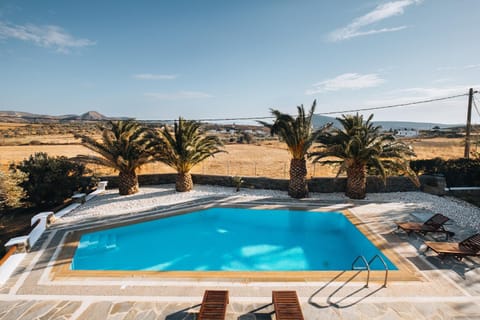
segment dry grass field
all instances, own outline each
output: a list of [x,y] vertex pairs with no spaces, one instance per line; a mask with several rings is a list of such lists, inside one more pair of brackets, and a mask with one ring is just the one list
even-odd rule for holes
[[[284,144],[277,141],[266,141],[261,144],[230,144],[225,147],[227,153],[218,154],[213,158],[207,160],[193,169],[193,173],[213,174],[235,176],[262,176],[280,178],[288,178],[289,162],[289,155]],[[71,144],[75,139],[70,135],[49,136],[33,136],[26,139],[40,141],[44,143],[59,143],[63,141],[70,144],[60,145],[36,145],[0,146],[0,165],[3,170],[7,170],[9,163],[21,161],[36,152],[45,152],[53,156],[60,156],[73,157],[79,154],[92,154],[92,152],[79,144]],[[417,159],[427,159],[437,157],[448,159],[463,157],[463,140],[459,138],[432,138],[430,139],[409,139],[404,141],[412,146],[417,154]],[[329,167],[308,163],[308,177],[332,176],[336,175],[336,169]],[[174,173],[172,169],[162,163],[152,163],[141,168],[139,174],[156,173]],[[95,166],[89,166],[95,174],[102,175],[115,174],[111,169]]]
[[14,128],[23,127],[27,125],[28,124],[20,123],[6,123],[0,122],[0,129],[10,129]]
[[[464,138],[425,138],[421,139],[407,139],[403,141],[412,146],[417,155],[417,159],[429,159],[433,158],[438,157],[445,159],[453,159],[463,157],[464,153]],[[475,149],[475,145],[471,147]]]

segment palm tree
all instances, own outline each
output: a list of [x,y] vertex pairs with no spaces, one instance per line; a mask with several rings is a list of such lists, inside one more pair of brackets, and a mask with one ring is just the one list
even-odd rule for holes
[[[346,171],[347,177],[346,195],[350,198],[355,199],[363,199],[366,194],[366,181],[368,170],[382,177],[385,184],[387,175],[393,173],[407,174],[418,187],[419,183],[417,177],[409,165],[408,157],[416,156],[412,149],[402,142],[396,141],[394,136],[390,134],[383,134],[380,132],[381,126],[375,126],[370,122],[373,117],[373,113],[365,122],[362,115],[357,114],[355,115],[343,115],[342,118],[337,118],[343,128],[334,130],[319,137],[318,141],[322,144],[317,151],[310,154],[314,162],[329,164],[335,163],[340,165],[337,177],[342,173]],[[326,159],[324,158],[335,158],[337,160]]]
[[308,186],[306,178],[307,173],[306,162],[306,156],[311,146],[329,125],[325,126],[318,130],[314,130],[312,124],[312,118],[317,104],[315,99],[308,114],[306,114],[303,105],[297,107],[298,116],[295,118],[288,114],[284,114],[277,110],[271,108],[271,112],[276,118],[272,125],[262,121],[258,121],[269,128],[272,135],[276,135],[287,144],[288,150],[292,157],[290,163],[290,177],[288,194],[294,198],[303,198],[308,196]]
[[154,161],[155,146],[152,132],[134,120],[126,120],[124,121],[109,121],[106,125],[101,127],[102,131],[102,137],[100,142],[95,139],[87,136],[80,136],[83,145],[89,149],[99,154],[99,156],[80,155],[75,158],[83,162],[106,166],[114,169],[119,172],[119,195],[128,195],[138,192],[138,178],[136,173],[136,169],[147,163]]
[[170,132],[166,125],[159,133],[157,141],[158,155],[158,160],[168,165],[177,171],[176,184],[176,191],[181,192],[191,191],[193,187],[193,183],[190,171],[193,167],[209,157],[220,152],[225,152],[221,148],[223,145],[218,137],[202,135],[199,130],[200,123],[193,121],[186,120],[180,117],[177,123],[175,121],[173,133]]

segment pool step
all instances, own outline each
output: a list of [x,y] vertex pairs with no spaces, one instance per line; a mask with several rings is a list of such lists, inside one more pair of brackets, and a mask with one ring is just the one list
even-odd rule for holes
[[115,249],[117,246],[116,236],[112,234],[103,234],[99,235],[97,234],[93,234],[95,235],[90,235],[86,240],[88,241],[85,243],[87,251],[88,250],[99,251]]

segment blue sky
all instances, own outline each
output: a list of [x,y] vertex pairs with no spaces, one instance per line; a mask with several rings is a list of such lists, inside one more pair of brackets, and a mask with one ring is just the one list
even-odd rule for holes
[[[0,8],[0,110],[12,110],[55,115],[87,112],[93,109],[109,116],[130,116],[139,119],[172,119],[182,116],[189,119],[269,116],[269,107],[294,114],[298,104],[310,105],[316,98],[318,113],[387,105],[466,93],[470,86],[480,90],[480,43],[478,39],[479,0],[409,0],[387,1],[252,0],[100,1],[19,1],[1,0]],[[465,123],[467,98],[461,98],[411,107],[375,111],[375,120],[402,120],[453,123]],[[479,115],[474,112],[474,122],[480,122]]]

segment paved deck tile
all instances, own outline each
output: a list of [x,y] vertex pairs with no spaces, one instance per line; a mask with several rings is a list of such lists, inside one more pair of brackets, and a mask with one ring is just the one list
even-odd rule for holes
[[[359,279],[340,281],[336,280],[315,282],[279,282],[269,283],[241,281],[164,279],[160,278],[115,278],[57,279],[52,277],[52,267],[59,263],[55,257],[66,233],[76,229],[78,225],[63,222],[47,230],[33,250],[27,255],[7,283],[0,288],[0,320],[68,320],[132,320],[139,319],[195,320],[204,290],[213,288],[230,290],[230,303],[227,308],[227,319],[244,320],[275,320],[271,300],[271,290],[297,290],[305,319],[419,319],[480,319],[480,258],[467,258],[460,262],[453,259],[442,260],[433,254],[423,255],[422,248],[424,238],[395,231],[393,222],[412,217],[412,212],[418,209],[407,206],[396,206],[386,203],[374,203],[362,202],[348,205],[354,215],[368,226],[370,230],[384,239],[404,258],[414,271],[420,275],[418,281],[390,281],[386,289],[374,280],[367,289]],[[90,221],[83,221],[83,228],[110,221],[97,218]],[[469,232],[459,228],[459,236]],[[280,200],[280,204],[283,208],[288,203]],[[265,205],[262,201],[251,205]],[[269,204],[276,203],[270,198]],[[221,203],[229,203],[224,198]],[[304,204],[296,202],[296,206]]]

